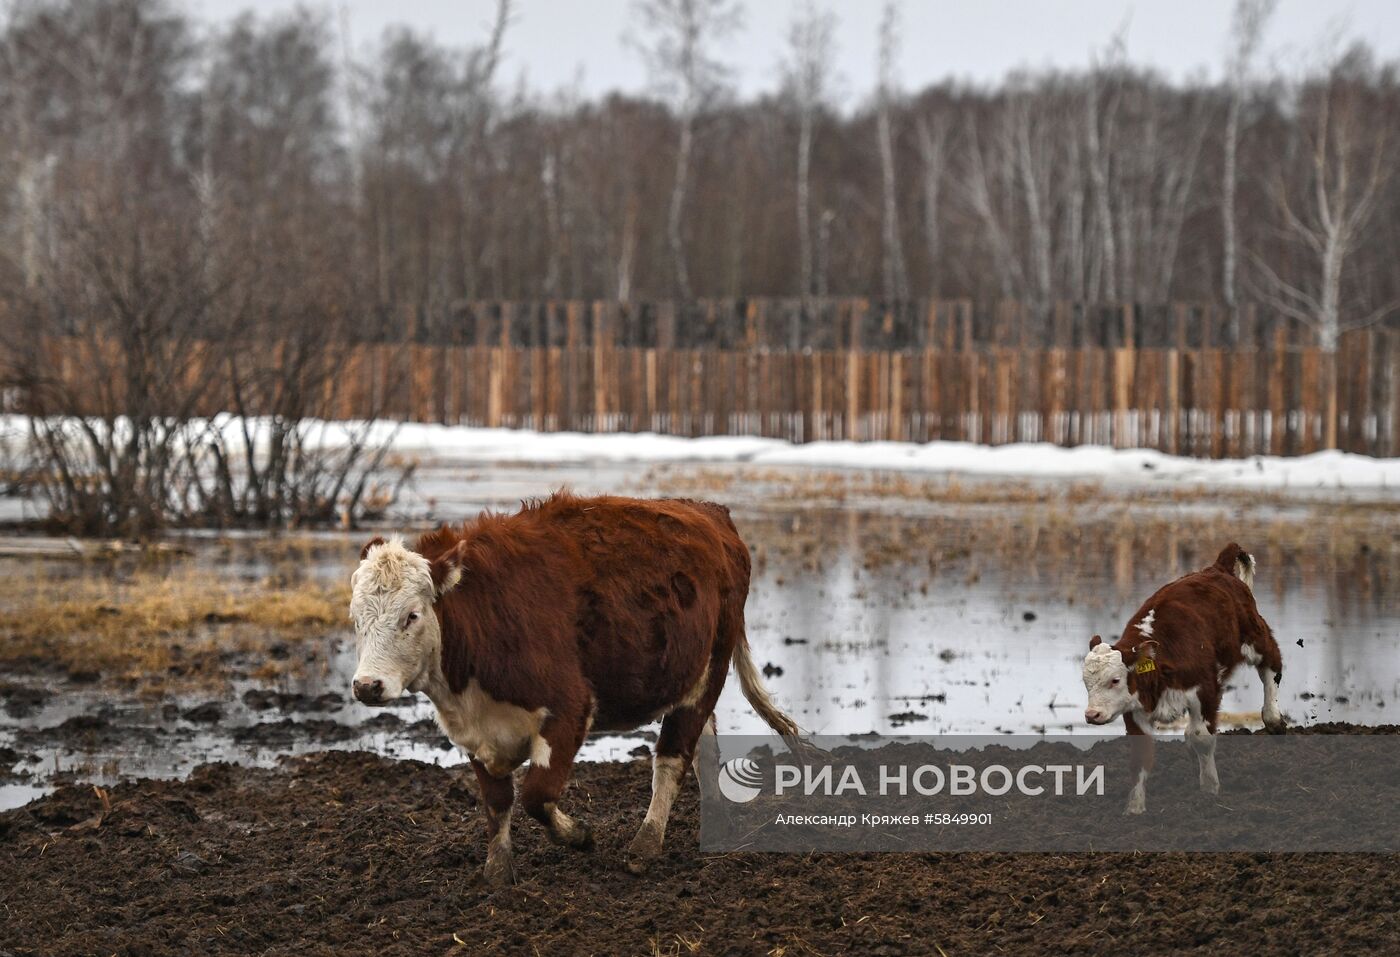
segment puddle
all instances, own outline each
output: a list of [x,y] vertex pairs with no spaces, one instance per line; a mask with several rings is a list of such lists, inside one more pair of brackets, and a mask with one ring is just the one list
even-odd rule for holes
[[[908,734],[1103,733],[1083,726],[1079,663],[1093,633],[1115,637],[1144,597],[1168,579],[1209,564],[1225,538],[1237,538],[1259,556],[1258,601],[1284,652],[1281,704],[1292,722],[1394,723],[1400,697],[1400,581],[1390,559],[1394,545],[1372,549],[1300,507],[1296,510],[1225,513],[1196,501],[1109,513],[1091,501],[1064,515],[1038,506],[969,506],[884,500],[773,508],[771,499],[751,489],[725,496],[754,552],[754,575],[747,615],[750,640],[775,700],[805,728],[822,734],[904,733]],[[353,656],[347,631],[327,638],[332,650],[312,672],[270,687],[239,678],[223,693],[153,702],[117,696],[109,689],[29,675],[6,677],[0,717],[0,807],[19,806],[65,780],[107,783],[132,776],[177,777],[210,760],[269,766],[283,756],[327,749],[366,750],[443,765],[464,763],[432,722],[430,705],[421,697],[375,713],[347,699]],[[188,536],[192,562],[223,574],[252,579],[344,576],[363,535],[328,534],[299,537],[283,549],[251,536]],[[424,515],[459,516],[571,483],[582,493],[608,486],[646,493],[645,480],[572,468],[509,468],[459,477],[457,496],[422,503]],[[1221,710],[1256,728],[1261,692],[1251,668],[1236,672]],[[766,731],[731,678],[717,710],[720,731],[735,734]],[[581,760],[623,760],[655,738],[654,730],[590,738]],[[1393,543],[1397,518],[1387,510],[1373,533]],[[433,475],[431,487],[446,494],[447,479]]]
[[[181,778],[200,764],[217,761],[270,768],[285,756],[325,750],[362,750],[445,766],[465,764],[467,758],[451,746],[435,723],[431,705],[424,696],[406,697],[392,707],[372,710],[352,701],[346,692],[355,662],[351,637],[347,634],[332,639],[328,667],[316,674],[285,681],[273,688],[245,678],[230,682],[227,694],[170,698],[156,703],[116,698],[110,691],[68,685],[19,717],[0,710],[0,809],[21,805],[62,783],[81,781],[102,785],[134,777]],[[590,739],[583,760],[622,760],[655,737],[645,731],[622,735],[597,735]],[[7,702],[21,696],[14,692],[42,686],[26,678],[6,685]]]

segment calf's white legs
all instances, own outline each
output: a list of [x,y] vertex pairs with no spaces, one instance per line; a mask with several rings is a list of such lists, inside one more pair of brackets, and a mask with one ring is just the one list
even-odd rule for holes
[[1139,769],[1135,786],[1131,789],[1125,810],[1125,814],[1136,815],[1144,813],[1146,808],[1145,783],[1148,777],[1148,771],[1144,769]]
[[1186,734],[1188,743],[1198,758],[1200,787],[1203,792],[1210,794],[1218,794],[1220,786],[1215,760],[1215,752],[1216,740],[1202,714],[1199,701],[1192,696],[1188,700],[1188,726]]
[[1155,764],[1155,746],[1150,715],[1140,712],[1124,715],[1124,720],[1129,736],[1131,766],[1135,782],[1130,792],[1124,813],[1132,815],[1143,814],[1146,809],[1146,798],[1145,783]]
[[1266,665],[1260,665],[1257,670],[1263,686],[1264,694],[1264,702],[1261,711],[1261,718],[1266,728],[1273,733],[1281,733],[1284,728],[1284,721],[1278,703],[1278,691],[1279,675]]

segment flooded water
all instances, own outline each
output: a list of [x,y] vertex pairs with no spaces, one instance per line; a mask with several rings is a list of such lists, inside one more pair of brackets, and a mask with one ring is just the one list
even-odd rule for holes
[[[971,554],[930,570],[924,541],[950,552],[944,536],[957,527],[941,520],[831,513],[774,523],[812,525],[831,556],[819,569],[772,563],[760,576],[749,604],[750,632],[760,659],[783,670],[769,678],[770,689],[810,729],[827,733],[906,731],[912,733],[1084,732],[1080,662],[1094,633],[1115,641],[1132,613],[1161,583],[1213,562],[1216,544],[1189,553],[1180,540],[1108,550],[1089,539],[1081,552],[1018,550],[978,557],[979,542],[970,542]],[[1400,694],[1400,611],[1393,569],[1373,553],[1360,551],[1342,564],[1330,553],[1279,556],[1260,546],[1256,601],[1279,639],[1286,665],[1280,703],[1293,722],[1395,723]],[[1256,727],[1263,693],[1253,669],[1240,668],[1232,678],[1221,709],[1229,722]],[[719,711],[734,732],[761,730],[735,688],[727,688]],[[975,521],[965,529],[967,540],[979,533]],[[883,554],[893,541],[898,554]]]
[[[1291,722],[1397,723],[1400,697],[1400,579],[1394,561],[1400,526],[1394,503],[1335,509],[1275,502],[1252,507],[1187,500],[1143,503],[1119,496],[1100,502],[1091,495],[1053,504],[972,495],[968,500],[815,494],[799,502],[756,479],[709,491],[666,484],[676,475],[563,467],[430,475],[413,505],[412,526],[511,503],[567,483],[583,493],[603,488],[672,492],[733,502],[736,522],[754,550],[754,578],[747,613],[750,641],[774,699],[806,729],[831,736],[872,732],[1057,734],[1083,732],[1080,662],[1092,634],[1116,640],[1129,616],[1157,586],[1210,563],[1225,541],[1239,539],[1258,558],[1257,599],[1284,652],[1281,704]],[[441,764],[463,763],[433,724],[425,698],[374,713],[346,699],[353,662],[348,631],[326,635],[318,666],[269,688],[242,677],[221,693],[152,702],[120,697],[96,685],[72,685],[33,675],[6,676],[12,686],[52,692],[29,708],[0,713],[0,771],[12,769],[0,785],[0,807],[20,805],[61,781],[180,775],[209,760],[271,765],[284,755],[329,748],[364,749]],[[361,537],[326,534],[280,559],[255,538],[192,538],[193,560],[225,575],[347,576]],[[1257,727],[1262,692],[1252,669],[1239,669],[1221,706],[1228,722]],[[716,711],[722,733],[759,733],[764,729],[731,679]],[[654,727],[629,736],[597,736],[586,744],[583,760],[624,759],[654,739]]]

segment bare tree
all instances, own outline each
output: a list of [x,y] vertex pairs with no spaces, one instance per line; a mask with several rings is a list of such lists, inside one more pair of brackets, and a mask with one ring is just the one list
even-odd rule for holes
[[877,134],[881,165],[883,244],[883,273],[884,295],[887,300],[905,299],[908,295],[908,280],[898,213],[898,196],[894,153],[892,112],[896,93],[896,63],[898,55],[898,7],[894,0],[887,0],[879,29],[879,45],[877,103]]
[[[489,165],[492,142],[490,133],[496,110],[494,83],[501,59],[506,32],[512,17],[512,0],[497,0],[495,16],[486,43],[470,49],[465,56],[462,87],[464,127],[461,168],[464,224],[461,231],[457,256],[464,277],[465,295],[473,298],[478,292],[477,264],[471,244],[475,217],[474,200],[481,192],[479,181],[484,167]],[[490,259],[495,246],[488,239],[481,253],[481,259]]]
[[922,168],[922,193],[924,242],[928,273],[927,295],[938,296],[940,287],[941,263],[940,197],[948,159],[949,122],[944,114],[932,116],[920,115],[918,119],[918,144]]
[[1126,296],[1137,302],[1167,302],[1175,274],[1180,240],[1209,123],[1207,96],[1202,94],[1168,101],[1154,88],[1134,89],[1134,120],[1131,137],[1125,137],[1119,164],[1128,172],[1118,190],[1120,235],[1119,247],[1123,252],[1120,286]]
[[[495,155],[509,144],[492,133],[501,108],[494,82],[513,8],[507,0],[498,0],[484,41],[464,49],[449,48],[430,37],[399,28],[386,33],[372,67],[359,71],[362,93],[349,113],[357,149],[353,166],[368,237],[365,241],[380,303],[439,303],[480,296],[499,270],[502,252],[494,222],[505,195],[495,179],[501,158]],[[538,175],[537,160],[519,171]]]
[[1342,331],[1374,323],[1397,308],[1388,303],[1359,318],[1344,315],[1343,284],[1345,267],[1360,245],[1393,171],[1388,151],[1394,138],[1387,113],[1373,109],[1362,82],[1368,68],[1366,55],[1354,51],[1335,65],[1325,83],[1300,87],[1297,93],[1297,108],[1304,122],[1299,131],[1304,175],[1289,177],[1280,169],[1273,178],[1272,191],[1287,237],[1305,248],[1314,258],[1316,272],[1298,282],[1285,281],[1262,260],[1256,259],[1265,277],[1265,291],[1276,308],[1313,329],[1320,347],[1326,352],[1335,352]]
[[194,436],[188,424],[206,393],[217,390],[218,360],[208,361],[197,340],[211,333],[211,303],[227,287],[223,281],[209,282],[209,263],[220,260],[201,242],[192,196],[111,179],[93,164],[71,164],[59,180],[69,198],[53,211],[53,243],[29,292],[9,296],[9,307],[24,320],[4,337],[5,354],[15,360],[4,372],[4,385],[22,391],[29,412],[29,441],[45,466],[35,474],[52,523],[71,534],[139,536],[161,527],[180,506],[183,456]]
[[1024,273],[1006,222],[1009,217],[1003,210],[1004,201],[1014,195],[1010,181],[1012,176],[1004,171],[999,184],[993,171],[997,165],[1010,166],[1012,155],[1005,138],[984,148],[979,124],[974,114],[967,119],[966,179],[962,184],[963,193],[974,216],[981,221],[992,258],[993,271],[998,281],[998,294],[1006,299],[1018,296],[1024,287]]
[[348,441],[330,449],[318,439],[333,412],[356,329],[351,308],[363,289],[336,263],[353,257],[353,238],[326,228],[341,216],[317,183],[356,181],[334,144],[336,79],[329,28],[318,16],[303,11],[265,21],[241,18],[215,40],[202,99],[201,166],[196,181],[202,233],[217,239],[205,271],[224,284],[210,298],[211,325],[225,333],[201,346],[222,367],[219,382],[232,418],[189,424],[195,441],[187,443],[180,517],[185,521],[223,525],[324,523],[359,514],[368,487],[388,447],[367,442],[369,427],[349,429]]
[[1093,230],[1098,239],[1090,267],[1089,293],[1111,303],[1118,299],[1118,253],[1112,203],[1113,186],[1110,180],[1110,157],[1104,141],[1113,142],[1119,97],[1114,83],[1124,64],[1126,24],[1123,24],[1110,42],[1104,62],[1095,62],[1089,72],[1084,115],[1086,156],[1093,199]]
[[636,240],[638,212],[635,201],[628,203],[623,219],[623,225],[616,274],[616,297],[622,303],[630,302],[633,278],[633,266],[636,250]]
[[1238,255],[1236,200],[1238,176],[1238,149],[1244,103],[1248,88],[1251,64],[1260,44],[1266,26],[1276,6],[1277,0],[1236,0],[1232,24],[1232,45],[1227,66],[1227,81],[1229,88],[1229,102],[1223,140],[1223,154],[1221,179],[1222,257],[1221,295],[1231,314],[1230,339],[1238,338],[1236,274]]
[[1050,131],[1039,127],[1047,120],[1043,102],[1033,107],[1030,94],[1025,91],[1013,91],[1007,114],[1011,126],[1010,147],[1015,157],[1015,165],[1026,212],[1030,253],[1030,298],[1034,312],[1041,314],[1047,307],[1052,294],[1052,205],[1054,157]]
[[797,160],[797,219],[800,259],[800,292],[804,298],[813,294],[815,269],[811,218],[810,176],[814,127],[818,112],[826,105],[830,84],[829,72],[834,53],[835,18],[832,12],[819,9],[812,0],[804,0],[791,25],[789,37],[789,59],[785,67],[786,84],[797,109],[799,125]]
[[1072,113],[1065,124],[1069,131],[1065,145],[1066,174],[1063,191],[1063,203],[1065,211],[1061,224],[1059,245],[1062,253],[1067,280],[1061,294],[1073,301],[1083,302],[1086,298],[1087,270],[1089,259],[1086,244],[1086,214],[1088,210],[1088,178],[1083,159],[1083,141]]
[[829,279],[831,271],[831,256],[830,251],[832,226],[836,217],[834,210],[828,208],[823,210],[818,229],[816,289],[816,296],[823,297],[829,295]]
[[0,121],[20,149],[22,251],[18,280],[0,285],[0,312],[10,319],[0,331],[3,384],[22,394],[30,417],[28,442],[44,463],[35,476],[55,522],[76,533],[134,534],[160,523],[172,483],[172,469],[197,392],[191,387],[188,343],[206,328],[209,301],[203,264],[207,254],[193,222],[175,141],[182,130],[180,102],[174,92],[193,51],[186,25],[155,0],[114,0],[100,5],[70,2],[16,6],[7,24],[0,95],[6,106]]
[[684,244],[683,227],[697,113],[711,102],[722,88],[728,73],[724,65],[713,57],[709,47],[737,29],[742,21],[742,7],[734,0],[635,0],[634,9],[646,37],[638,42],[659,89],[669,97],[677,114],[678,134],[675,171],[667,221],[667,234],[673,266],[676,294],[683,299],[691,298],[691,286]]
[[1262,278],[1262,295],[1275,309],[1312,329],[1328,363],[1324,445],[1335,448],[1337,427],[1335,355],[1342,332],[1376,323],[1400,308],[1400,302],[1388,302],[1359,315],[1345,297],[1346,267],[1360,247],[1393,173],[1389,150],[1393,141],[1392,115],[1375,102],[1375,82],[1368,52],[1356,48],[1335,61],[1324,81],[1298,85],[1294,104],[1300,119],[1298,160],[1301,170],[1291,175],[1284,168],[1276,171],[1271,188],[1285,235],[1312,258],[1313,271],[1295,280],[1284,279],[1261,257],[1253,257]]
[[32,115],[33,102],[29,99],[42,85],[42,80],[35,74],[42,63],[19,48],[22,30],[6,28],[0,48],[6,82],[10,86],[9,109],[4,125],[8,134],[8,164],[14,171],[13,178],[18,207],[20,267],[26,286],[32,289],[36,285],[47,227],[45,211],[50,193],[55,155],[40,155]]
[[27,446],[42,465],[31,473],[52,525],[77,534],[142,536],[169,524],[329,522],[341,507],[359,514],[386,450],[360,438],[330,451],[311,440],[308,419],[330,417],[353,334],[351,305],[361,301],[341,205],[345,182],[330,97],[335,69],[324,54],[328,35],[312,15],[296,14],[263,25],[246,16],[210,38],[198,69],[188,24],[158,0],[33,3],[8,25],[0,86],[0,126],[20,115],[53,173],[41,243],[25,254],[32,267],[13,272],[0,254],[0,317],[0,382],[29,414]]
[[[541,169],[540,184],[545,209],[547,252],[546,270],[541,289],[544,296],[551,299],[559,296],[565,280],[565,269],[572,271],[574,208],[570,178],[573,161],[570,137],[566,124],[549,124],[545,137]],[[562,93],[557,109],[562,117],[578,110],[576,99],[569,93]]]

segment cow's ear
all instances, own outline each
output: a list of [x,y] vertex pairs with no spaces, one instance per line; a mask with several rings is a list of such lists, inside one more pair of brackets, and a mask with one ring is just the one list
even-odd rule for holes
[[1157,657],[1159,645],[1156,640],[1148,640],[1138,644],[1134,649],[1135,653],[1155,661]]
[[1089,647],[1091,650],[1101,644],[1103,640],[1100,635],[1095,634],[1090,640]]
[[439,599],[459,583],[462,576],[462,559],[465,543],[459,542],[452,548],[430,562],[430,572],[434,589],[434,600]]
[[360,553],[360,560],[364,561],[371,549],[376,546],[386,544],[386,540],[382,537],[376,536],[364,545]]

